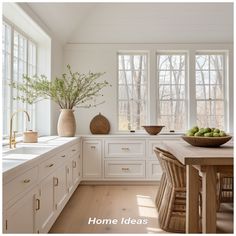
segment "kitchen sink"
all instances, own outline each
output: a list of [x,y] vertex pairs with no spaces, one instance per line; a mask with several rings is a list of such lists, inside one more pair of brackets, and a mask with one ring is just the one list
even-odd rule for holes
[[34,146],[32,147],[21,147],[11,150],[7,151],[3,153],[3,157],[4,155],[5,157],[9,155],[20,154],[26,154],[39,155],[49,151],[54,147],[43,147],[45,146],[38,147]]

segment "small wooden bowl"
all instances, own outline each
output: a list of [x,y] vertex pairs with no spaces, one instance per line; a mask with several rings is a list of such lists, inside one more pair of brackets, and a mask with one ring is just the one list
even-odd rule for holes
[[145,125],[143,126],[142,126],[146,131],[147,133],[151,135],[155,135],[159,133],[160,133],[160,132],[164,126],[150,125],[151,126]]
[[187,136],[183,135],[182,138],[185,141],[190,144],[194,146],[201,147],[217,147],[224,144],[229,141],[232,137],[233,136],[228,135],[224,137],[205,137]]

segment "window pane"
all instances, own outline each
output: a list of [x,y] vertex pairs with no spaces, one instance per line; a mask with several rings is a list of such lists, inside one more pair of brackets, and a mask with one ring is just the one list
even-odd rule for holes
[[176,100],[180,99],[184,99],[185,97],[185,87],[184,85],[180,85],[174,84],[176,85],[172,85],[172,99],[178,99]]
[[172,84],[185,84],[185,71],[173,71],[172,74]]
[[223,60],[224,62],[224,54],[216,54],[212,55],[196,55],[196,63],[198,69],[204,69],[204,71],[196,71],[196,88],[197,110],[197,122],[199,126],[206,127],[206,126],[211,127],[215,127],[219,128],[224,129],[224,105],[225,101],[224,94],[224,77],[225,71]]
[[[21,82],[23,78],[23,74],[27,74],[32,75],[36,73],[36,45],[30,41],[24,36],[16,30],[13,29],[13,27],[3,22],[2,33],[3,31],[2,37],[5,37],[2,41],[2,76],[2,85],[3,90],[2,94],[3,98],[3,135],[8,137],[9,133],[9,122],[11,114],[16,111],[20,109],[26,110],[30,115],[32,121],[28,123],[24,113],[18,113],[14,119],[13,126],[13,130],[17,131],[19,134],[26,130],[26,128],[30,129],[34,129],[35,120],[35,105],[29,105],[22,102],[12,98],[16,98],[22,94],[15,89],[12,89],[9,85],[12,81]],[[11,55],[13,56],[13,60],[11,62]],[[11,38],[13,37],[13,43]]]
[[207,71],[196,71],[196,84],[209,84],[209,72]]
[[159,84],[171,84],[170,73],[169,71],[160,71],[159,70],[158,75]]
[[11,29],[9,25],[4,22],[2,24],[2,102],[3,122],[2,126],[3,128],[3,137],[9,135],[9,120],[11,109],[10,111],[11,99],[11,91],[9,86],[11,75]]
[[186,114],[187,114],[185,102],[186,93],[185,84],[186,77],[185,64],[186,57],[185,54],[174,54],[164,55],[157,54],[157,75],[159,100],[157,102],[157,123],[167,126],[162,130],[170,132],[170,130],[183,131],[185,130],[186,122]]
[[159,99],[162,100],[167,100],[171,99],[171,86],[169,85],[160,85],[159,88]]
[[183,70],[185,66],[185,60],[184,55],[173,55],[171,56],[172,60],[172,68],[175,69],[179,70]]
[[210,95],[211,99],[223,99],[223,86],[221,85],[211,85],[210,88]]
[[196,55],[196,70],[208,70],[209,68],[209,56],[207,55]]
[[119,67],[118,65],[119,71],[118,76],[119,92],[118,96],[119,102],[119,130],[128,130],[133,129],[138,130],[142,129],[142,125],[146,123],[147,114],[147,106],[146,102],[147,98],[147,54],[141,54],[137,55],[133,54],[128,55],[118,55]]
[[159,70],[170,70],[171,60],[171,56],[169,55],[157,55],[157,68],[159,68]]
[[205,100],[210,98],[209,89],[209,85],[196,85],[196,98],[199,99],[205,99]]
[[210,83],[213,84],[223,84],[223,71],[219,70],[215,71],[210,71]]
[[210,66],[211,70],[222,70],[223,68],[223,55],[211,55],[210,58]]

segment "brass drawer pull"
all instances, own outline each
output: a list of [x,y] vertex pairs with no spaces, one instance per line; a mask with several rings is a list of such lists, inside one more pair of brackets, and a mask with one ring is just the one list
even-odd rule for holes
[[46,167],[50,167],[54,166],[54,163],[50,164]]
[[65,155],[60,156],[63,158],[67,156]]
[[122,168],[122,171],[128,171],[130,169],[128,168]]
[[127,147],[123,147],[120,149],[127,151],[130,149]]
[[29,179],[26,179],[22,182],[27,183],[28,183],[32,180]]
[[75,152],[76,150],[77,149],[72,149],[72,152]]
[[40,209],[40,199],[36,199],[36,211]]
[[90,145],[91,149],[95,149],[97,147],[95,146],[91,146]]
[[54,177],[54,185],[55,187],[58,186],[59,182],[59,179],[56,177]]

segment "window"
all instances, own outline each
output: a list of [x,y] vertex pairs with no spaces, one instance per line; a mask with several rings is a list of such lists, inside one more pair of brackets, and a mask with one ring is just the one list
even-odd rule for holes
[[9,85],[12,81],[16,81],[21,82],[23,73],[24,74],[32,75],[36,74],[36,44],[33,42],[17,29],[13,26],[3,21],[2,34],[2,73],[3,77],[2,81],[3,97],[3,136],[9,136],[9,122],[11,114],[19,109],[23,109],[29,112],[31,118],[31,122],[29,124],[26,120],[25,114],[21,113],[18,113],[15,118],[13,124],[13,129],[21,133],[27,128],[29,129],[33,129],[35,121],[35,110],[34,105],[23,104],[22,102],[12,99],[20,95],[16,90],[9,87]]
[[202,127],[216,127],[221,129],[225,128],[224,122],[224,118],[225,96],[224,92],[225,80],[225,54],[221,53],[216,53],[212,54],[208,53],[199,53],[195,56],[196,62],[196,91],[197,113],[197,124]]
[[145,124],[147,119],[147,107],[148,89],[148,85],[147,54],[141,53],[128,53],[122,54],[121,52],[118,56],[118,105],[119,123],[118,127],[119,131],[136,130],[142,130],[141,126]]
[[157,124],[165,125],[164,131],[184,131],[186,128],[186,116],[187,112],[186,99],[186,55],[182,53],[158,53],[157,56],[157,119]]

